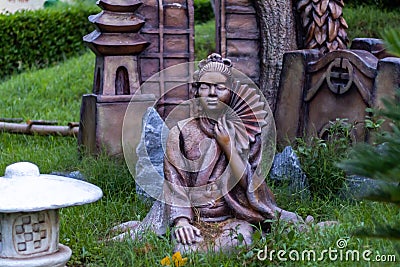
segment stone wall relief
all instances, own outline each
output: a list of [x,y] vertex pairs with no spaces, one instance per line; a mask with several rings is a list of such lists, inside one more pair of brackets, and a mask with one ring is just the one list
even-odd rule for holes
[[[333,122],[347,120],[347,126],[351,127],[351,141],[369,141],[369,135],[363,124],[367,113],[365,108],[374,108],[383,106],[380,99],[384,96],[394,98],[394,90],[400,85],[397,81],[399,64],[398,59],[390,57],[384,50],[382,41],[375,39],[361,38],[353,40],[352,49],[347,49],[349,41],[345,31],[348,27],[342,13],[344,4],[342,0],[302,0],[297,2],[297,10],[300,14],[304,45],[305,49],[285,53],[275,114],[278,137],[278,143],[283,145],[293,142],[296,137],[313,136],[325,138]],[[386,77],[391,72],[394,77],[385,80],[379,77]]]

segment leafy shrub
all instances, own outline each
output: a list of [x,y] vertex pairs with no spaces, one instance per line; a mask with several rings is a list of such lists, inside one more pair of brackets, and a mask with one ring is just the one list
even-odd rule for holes
[[392,28],[400,32],[400,9],[396,10],[381,10],[375,7],[371,6],[365,6],[349,7],[347,6],[343,11],[344,17],[347,22],[349,27],[347,31],[350,41],[357,37],[374,38],[382,38],[382,34],[386,28]]
[[47,0],[43,3],[45,4],[43,5],[45,8],[54,7],[65,4],[66,5],[68,5],[68,3],[64,2],[60,2],[60,0]]
[[[386,98],[382,99],[384,106],[383,110],[378,110],[377,113],[390,121],[391,132],[381,131],[377,137],[381,145],[377,146],[369,144],[362,144],[356,147],[352,152],[349,159],[341,162],[339,166],[350,173],[367,177],[376,180],[378,184],[377,188],[370,190],[360,197],[373,201],[391,203],[400,208],[400,166],[399,162],[400,152],[400,108],[398,101],[400,95],[400,91],[397,91],[397,97],[392,99]],[[400,224],[398,219],[392,219],[389,214],[385,214],[384,223],[375,223],[374,228],[364,227],[357,230],[355,234],[361,236],[382,238],[396,240],[400,240]],[[392,52],[400,55],[400,48],[392,45]],[[386,39],[387,43],[392,44],[392,40]]]
[[98,0],[73,0],[74,3],[81,4],[95,5],[97,1]]
[[194,0],[194,8],[195,24],[203,23],[208,21],[214,18],[214,14],[212,6],[210,0]]
[[[396,204],[400,207],[400,166],[399,162],[400,152],[400,108],[399,104],[400,94],[400,88],[397,88],[396,97],[392,98],[382,98],[384,108],[376,111],[378,115],[382,116],[390,121],[391,130],[390,132],[380,129],[382,131],[375,134],[380,145],[376,146],[369,144],[363,144],[356,147],[352,152],[349,159],[341,162],[338,166],[351,173],[367,177],[383,182],[378,189],[371,190],[364,197],[371,200]],[[376,228],[377,232],[373,233],[369,230],[362,230],[361,235],[381,237],[400,240],[399,223],[395,227],[387,226],[380,226]],[[400,55],[400,34],[391,28],[384,33],[385,41],[391,53]]]
[[351,135],[352,125],[348,123],[346,119],[338,119],[332,123],[324,139],[312,137],[306,140],[304,139],[298,139],[297,144],[296,151],[300,159],[301,165],[308,178],[309,188],[312,196],[322,199],[328,199],[336,196],[338,192],[344,185],[346,176],[344,171],[339,168],[336,163],[348,157],[348,150],[352,141],[351,140]]
[[4,77],[13,73],[22,71],[33,66],[40,68],[47,66],[64,59],[84,52],[86,49],[82,41],[82,37],[92,31],[94,27],[87,19],[90,14],[98,13],[98,8],[80,5],[71,5],[62,9],[58,8],[51,8],[34,11],[23,11],[12,14],[0,14],[0,25],[2,25],[2,30],[0,33],[0,77]]
[[201,60],[205,58],[212,53],[215,52],[215,20],[211,20],[205,23],[195,25],[195,56],[196,60]]
[[385,42],[389,52],[399,57],[400,57],[400,31],[398,31],[392,28],[388,28],[383,34]]
[[349,0],[344,4],[352,6],[357,6],[366,5],[375,6],[381,8],[391,8],[400,7],[400,0]]

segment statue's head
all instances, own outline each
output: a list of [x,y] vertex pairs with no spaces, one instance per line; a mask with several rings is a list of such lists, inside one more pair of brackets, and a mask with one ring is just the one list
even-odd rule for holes
[[219,54],[214,53],[199,63],[199,70],[195,72],[194,81],[195,79],[194,85],[196,92],[195,96],[200,98],[200,103],[204,110],[214,112],[221,112],[229,105],[231,97],[232,79],[232,75],[231,71],[232,65],[229,59],[222,58]]

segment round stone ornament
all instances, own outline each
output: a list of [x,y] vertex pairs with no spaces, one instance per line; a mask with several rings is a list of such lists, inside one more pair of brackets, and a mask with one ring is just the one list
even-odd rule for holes
[[25,162],[19,162],[6,167],[5,176],[0,178],[0,213],[26,212],[46,210],[86,204],[94,202],[102,197],[102,190],[98,187],[92,184],[78,180],[60,176],[44,174],[40,174],[37,166],[31,163]]

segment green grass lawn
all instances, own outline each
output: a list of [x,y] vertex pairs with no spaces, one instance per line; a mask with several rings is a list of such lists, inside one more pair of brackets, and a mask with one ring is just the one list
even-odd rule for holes
[[93,53],[89,52],[80,57],[73,58],[60,65],[45,69],[28,71],[19,75],[15,75],[0,84],[0,89],[1,117],[31,119],[36,119],[57,120],[61,123],[65,123],[73,121],[79,121],[80,100],[83,94],[91,92],[93,81],[93,69],[95,57]]
[[[103,154],[99,158],[85,157],[79,159],[76,139],[70,137],[17,135],[0,133],[0,177],[6,166],[17,161],[30,161],[38,165],[42,173],[48,173],[54,171],[81,171],[89,181],[101,187],[105,196],[96,203],[79,207],[61,209],[60,242],[71,247],[74,252],[68,266],[161,266],[160,260],[166,256],[171,256],[173,247],[168,237],[157,237],[150,233],[146,234],[141,241],[128,240],[120,243],[105,242],[111,235],[109,229],[123,221],[143,219],[150,206],[136,197],[134,179],[123,161],[109,158]],[[347,248],[337,251],[357,250],[361,253],[366,250],[372,250],[371,260],[376,254],[385,255],[395,254],[400,261],[399,244],[386,240],[354,237],[353,231],[359,227],[367,227],[374,229],[376,223],[388,224],[400,220],[399,210],[392,205],[361,201],[347,201],[332,197],[326,198],[317,197],[306,201],[287,193],[284,188],[272,186],[280,206],[303,215],[312,215],[318,220],[337,220],[340,224],[323,230],[311,229],[307,232],[300,232],[287,225],[278,222],[274,223],[270,233],[263,237],[256,234],[254,244],[248,248],[240,247],[238,252],[230,255],[217,253],[188,255],[188,266],[316,266],[378,266],[377,262],[359,261],[361,262],[329,260],[327,256],[323,262],[296,261],[280,261],[275,253],[272,263],[268,260],[260,261],[257,257],[258,252],[267,246],[269,250],[296,250],[300,253],[305,250],[315,250],[318,256],[325,249],[337,249],[336,243],[341,237],[347,240]],[[94,55],[90,52],[80,57],[73,58],[57,66],[41,70],[34,70],[14,76],[0,83],[0,117],[11,117],[15,118],[57,120],[63,124],[72,121],[79,121],[81,95],[91,91],[93,75]],[[213,45],[209,38],[212,22],[196,28],[196,34],[207,36],[199,42],[203,54],[207,54]],[[321,160],[328,161],[334,159],[327,156]],[[396,266],[392,262],[384,266]],[[205,57],[201,53],[198,58]]]

